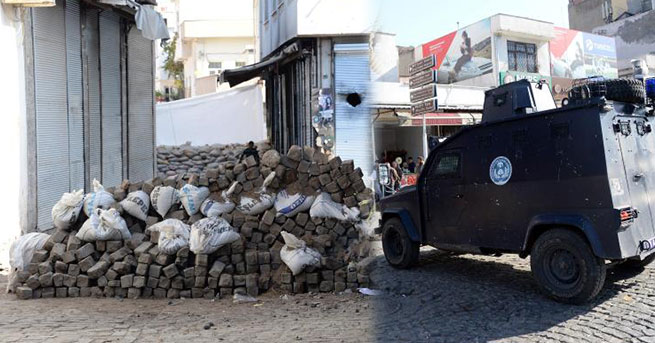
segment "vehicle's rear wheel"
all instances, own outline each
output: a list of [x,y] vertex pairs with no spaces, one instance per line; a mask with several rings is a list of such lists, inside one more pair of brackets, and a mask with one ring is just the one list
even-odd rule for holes
[[384,222],[382,232],[382,244],[385,257],[389,264],[396,268],[406,269],[414,265],[418,262],[420,245],[418,242],[413,242],[410,238],[407,232],[399,218],[390,218]]
[[544,293],[557,301],[575,304],[585,303],[597,295],[602,288],[606,277],[606,268],[604,260],[595,256],[590,246],[582,236],[570,230],[564,229],[552,229],[539,236],[532,248],[531,255],[531,267],[533,275]]

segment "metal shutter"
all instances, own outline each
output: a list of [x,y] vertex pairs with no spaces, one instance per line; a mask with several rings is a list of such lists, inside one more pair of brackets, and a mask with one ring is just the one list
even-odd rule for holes
[[120,28],[120,18],[116,13],[104,11],[99,14],[99,39],[101,106],[102,168],[102,182],[105,187],[119,186],[122,180],[122,138],[121,93],[120,39],[121,35]]
[[[367,93],[370,81],[369,52],[368,44],[335,44],[334,48],[335,54],[335,79],[336,101],[335,124],[335,153],[343,159],[350,159],[354,160],[355,165],[361,168],[365,175],[370,175],[373,168],[374,155],[372,141],[372,128],[371,115],[367,99]],[[346,96],[351,93],[359,93],[362,103],[355,107],[346,102]]]
[[154,174],[154,115],[153,111],[154,89],[154,78],[153,66],[154,62],[153,49],[153,42],[143,37],[138,29],[134,26],[129,30],[127,47],[128,119],[128,175],[130,180],[134,182],[150,179]]
[[87,187],[90,188],[92,179],[97,179],[102,182],[102,140],[101,119],[100,76],[99,55],[98,10],[94,8],[87,8],[85,12],[86,16],[86,26],[84,31],[85,41],[85,49],[84,49],[86,61],[86,77],[88,104],[87,109],[87,119],[88,119],[86,136],[88,147],[88,153],[87,160],[89,171],[89,178],[87,181]]
[[80,9],[79,0],[68,0],[65,4],[66,53],[67,73],[68,112],[69,146],[70,190],[76,190],[84,188],[85,183],[84,162],[84,136],[82,76],[81,43],[80,18]]
[[41,230],[51,228],[51,208],[59,199],[63,193],[69,191],[69,137],[66,78],[67,80],[66,55],[65,19],[63,3],[59,1],[57,7],[32,9],[34,60],[34,73],[36,128],[37,227]]

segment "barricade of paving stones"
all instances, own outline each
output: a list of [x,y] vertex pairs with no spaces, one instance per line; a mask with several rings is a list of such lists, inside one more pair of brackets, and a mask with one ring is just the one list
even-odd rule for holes
[[[205,172],[209,169],[217,169],[219,165],[228,162],[238,163],[241,152],[247,147],[242,144],[219,144],[196,146],[187,143],[182,145],[172,146],[161,145],[156,148],[157,163],[158,175],[163,178],[174,175],[179,175],[189,173],[201,174]],[[265,142],[259,142],[256,145],[261,155],[272,148]]]
[[[368,240],[352,222],[341,222],[334,219],[311,218],[308,212],[301,212],[292,217],[278,216],[274,207],[258,216],[247,216],[237,210],[222,215],[240,234],[241,239],[209,255],[195,255],[186,247],[171,255],[161,253],[158,248],[158,232],[151,232],[148,227],[164,219],[173,218],[179,219],[190,225],[204,216],[199,213],[190,217],[181,205],[175,205],[163,219],[151,208],[146,221],[141,221],[123,211],[116,202],[115,206],[122,214],[132,235],[130,240],[83,242],[74,235],[86,218],[82,216],[70,232],[59,230],[54,231],[43,248],[34,253],[27,269],[18,273],[15,291],[20,299],[59,297],[97,297],[212,298],[243,294],[255,296],[272,288],[289,293],[341,291],[368,286],[369,280],[365,268],[356,263],[369,254]],[[168,185],[180,188],[187,183],[210,188],[210,197],[216,197],[234,182],[239,182],[232,199],[238,204],[239,195],[262,185],[264,177],[275,170],[276,176],[270,186],[273,192],[284,188],[290,193],[329,192],[333,200],[360,209],[360,218],[367,218],[371,209],[372,191],[364,186],[361,169],[353,167],[353,161],[343,161],[338,157],[331,158],[308,147],[293,146],[286,155],[273,150],[261,154],[261,163],[257,164],[253,157],[246,158],[242,164],[227,160],[201,174],[187,173],[136,183],[123,182],[122,186],[107,189],[118,203],[131,191],[142,190],[149,194],[157,185]],[[308,267],[295,277],[280,258],[280,251],[284,244],[280,231],[287,231],[302,239],[322,255],[320,267]]]

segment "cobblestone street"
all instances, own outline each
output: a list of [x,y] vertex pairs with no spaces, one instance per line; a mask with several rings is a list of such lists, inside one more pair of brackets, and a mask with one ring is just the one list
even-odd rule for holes
[[[145,341],[160,342],[201,341],[252,342],[329,341],[344,342],[367,341],[483,342],[487,341],[510,342],[655,342],[655,292],[654,269],[649,268],[637,277],[610,271],[605,287],[596,301],[584,306],[562,305],[544,298],[539,292],[529,273],[529,262],[510,255],[497,258],[464,255],[456,256],[426,249],[422,252],[420,267],[407,271],[392,270],[380,255],[374,258],[371,277],[377,288],[384,290],[384,295],[378,296],[318,294],[281,297],[273,293],[260,297],[258,303],[233,304],[231,299],[211,301],[202,299],[173,300],[69,299],[45,299],[20,301],[10,294],[0,295],[0,325],[3,342],[114,342]],[[203,327],[209,322],[216,324],[206,331]]]

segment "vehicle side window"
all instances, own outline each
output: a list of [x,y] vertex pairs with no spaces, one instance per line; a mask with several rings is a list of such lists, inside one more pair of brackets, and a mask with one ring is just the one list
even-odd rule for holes
[[446,153],[437,156],[437,160],[433,167],[430,171],[430,176],[434,178],[444,179],[459,178],[461,169],[461,157],[460,153],[456,152],[452,152]]

